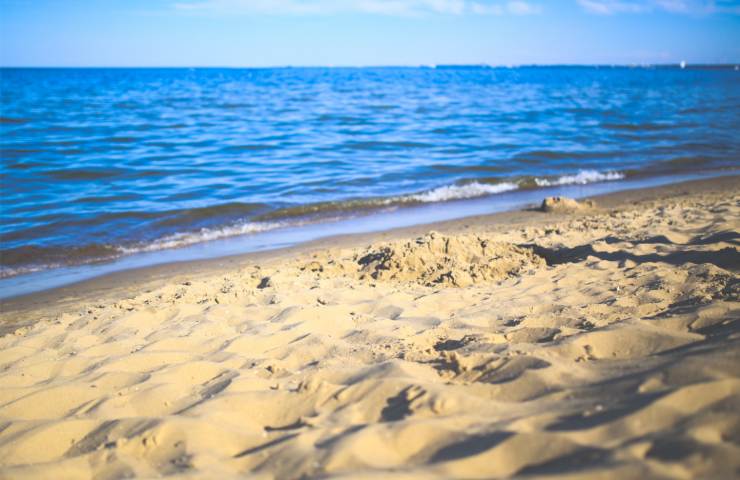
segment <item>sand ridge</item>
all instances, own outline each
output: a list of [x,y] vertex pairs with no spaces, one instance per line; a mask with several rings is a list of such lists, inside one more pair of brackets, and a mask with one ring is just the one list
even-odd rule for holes
[[493,242],[489,239],[473,235],[442,235],[433,231],[411,241],[398,241],[373,245],[352,259],[360,266],[360,279],[393,280],[417,283],[428,286],[443,285],[461,287],[501,280],[510,276],[515,276],[526,270],[531,270],[544,266],[544,260],[529,249],[507,243]]
[[579,201],[566,197],[556,196],[554,197],[546,197],[541,203],[540,210],[547,213],[570,213],[598,208],[593,200],[587,200]]
[[169,285],[146,292],[132,286],[129,297],[112,302],[78,304],[76,311],[49,317],[48,310],[38,310],[39,321],[0,337],[0,478],[111,478],[169,476],[177,478],[487,478],[561,476],[581,478],[731,478],[740,470],[740,309],[739,253],[740,191],[674,197],[614,210],[590,210],[572,215],[553,214],[549,225],[492,232],[482,228],[383,242],[359,248],[334,248],[245,267],[218,276],[173,278]]

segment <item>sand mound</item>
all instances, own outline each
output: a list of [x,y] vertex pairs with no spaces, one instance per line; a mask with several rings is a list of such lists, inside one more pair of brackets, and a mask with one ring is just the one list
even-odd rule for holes
[[542,212],[553,213],[568,213],[595,208],[595,203],[591,200],[587,200],[580,202],[567,197],[548,197],[543,200],[540,208]]
[[356,260],[360,267],[360,276],[381,280],[393,280],[405,282],[414,282],[428,286],[442,285],[447,286],[464,287],[478,283],[500,280],[530,270],[545,266],[544,260],[530,250],[512,244],[495,242],[473,235],[447,236],[435,232],[431,232],[413,241],[398,241],[375,246],[358,256]]

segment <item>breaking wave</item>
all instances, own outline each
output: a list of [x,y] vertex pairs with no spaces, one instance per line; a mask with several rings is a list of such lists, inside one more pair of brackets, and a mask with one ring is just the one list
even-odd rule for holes
[[541,187],[567,185],[574,184],[584,184],[608,181],[612,181],[624,179],[625,175],[623,173],[611,171],[609,172],[601,172],[593,170],[583,170],[574,175],[566,175],[558,177],[554,179],[542,178],[535,178],[534,180],[537,186]]
[[[128,243],[124,245],[94,244],[73,247],[65,246],[40,247],[36,246],[24,246],[1,251],[0,278],[61,266],[79,265],[112,260],[125,255],[186,247],[190,245],[232,237],[254,234],[289,227],[299,227],[307,224],[341,219],[358,213],[376,211],[388,208],[408,206],[484,197],[522,189],[622,180],[626,176],[619,172],[601,172],[593,170],[583,170],[575,174],[552,177],[522,177],[515,179],[471,179],[415,193],[386,197],[364,198],[290,206],[259,213],[270,207],[263,204],[229,203],[194,209],[159,212],[128,212],[139,221],[152,221],[154,225],[180,228],[184,230],[163,235],[153,240]],[[196,228],[199,221],[230,218],[227,223]]]

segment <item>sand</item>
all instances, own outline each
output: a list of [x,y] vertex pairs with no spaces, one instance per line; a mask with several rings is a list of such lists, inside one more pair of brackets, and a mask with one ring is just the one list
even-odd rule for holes
[[323,242],[272,254],[247,256],[196,267],[175,266],[130,274],[3,304],[0,344],[0,478],[114,478],[171,476],[177,478],[499,478],[511,477],[624,478],[735,478],[740,473],[740,252],[740,182],[735,178],[597,199],[592,203],[547,213],[536,210]]

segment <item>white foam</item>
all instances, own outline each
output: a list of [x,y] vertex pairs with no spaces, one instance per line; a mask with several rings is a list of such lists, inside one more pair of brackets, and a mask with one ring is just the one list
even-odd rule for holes
[[556,179],[544,179],[536,178],[535,182],[539,187],[577,184],[585,184],[599,182],[621,180],[626,176],[619,172],[610,171],[608,172],[601,172],[594,170],[583,170],[574,175],[567,175],[559,177]]
[[515,190],[520,187],[514,183],[484,184],[473,182],[462,185],[451,185],[439,187],[422,193],[410,195],[405,198],[411,201],[426,202],[424,203],[438,202],[459,199],[472,198]]
[[254,222],[249,222],[241,224],[232,225],[214,229],[203,228],[195,232],[187,232],[177,233],[163,237],[150,243],[133,247],[119,247],[120,253],[127,254],[156,251],[166,249],[177,248],[194,244],[235,236],[262,232],[282,227],[287,225],[282,223]]
[[33,266],[15,267],[17,268],[12,267],[0,266],[0,279],[8,278],[13,276],[26,274],[35,272],[47,269],[56,268],[60,267],[62,265],[54,263],[56,264],[31,265]]

